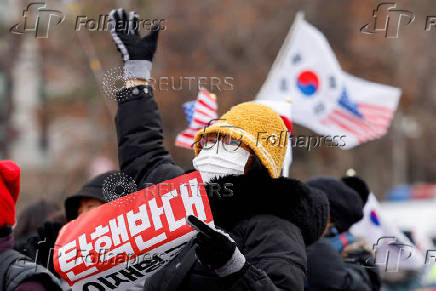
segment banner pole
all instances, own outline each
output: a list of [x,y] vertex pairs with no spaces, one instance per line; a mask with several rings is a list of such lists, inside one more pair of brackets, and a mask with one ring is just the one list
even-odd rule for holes
[[259,91],[255,99],[258,99],[257,96],[262,95],[264,89],[265,91],[265,84],[266,84],[270,83],[268,81],[273,77],[272,74],[273,73],[275,68],[281,64],[284,58],[284,56],[288,50],[289,46],[292,44],[294,37],[295,31],[297,27],[298,23],[304,20],[304,12],[302,11],[298,11],[294,17],[294,21],[290,28],[286,37],[278,53],[276,58],[273,63],[265,81],[263,84],[264,84]]

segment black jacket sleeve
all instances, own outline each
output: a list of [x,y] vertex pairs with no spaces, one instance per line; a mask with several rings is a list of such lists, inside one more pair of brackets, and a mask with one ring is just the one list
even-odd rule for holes
[[174,178],[183,174],[184,170],[175,165],[173,159],[163,145],[163,134],[161,122],[157,104],[153,97],[152,88],[149,86],[136,86],[138,87],[125,88],[118,92],[118,110],[115,118],[118,140],[118,155],[120,170],[134,179],[140,190],[150,184],[156,184]]
[[248,235],[245,238],[245,244],[241,251],[246,258],[247,264],[242,273],[229,290],[235,291],[243,290],[266,291],[293,290],[303,290],[305,277],[306,261],[305,245],[299,229],[290,222],[271,215],[259,215],[250,219],[249,226],[244,232]]
[[370,275],[364,267],[358,264],[345,263],[338,253],[327,239],[322,239],[307,248],[308,272],[308,278],[307,278],[309,290],[336,290],[359,291],[369,291],[373,290]]

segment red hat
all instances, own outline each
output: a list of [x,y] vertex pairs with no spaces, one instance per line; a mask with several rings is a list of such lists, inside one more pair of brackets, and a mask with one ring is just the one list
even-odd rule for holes
[[6,224],[13,226],[15,223],[15,205],[19,195],[20,187],[20,168],[15,162],[7,160],[2,160],[0,163],[0,228]]

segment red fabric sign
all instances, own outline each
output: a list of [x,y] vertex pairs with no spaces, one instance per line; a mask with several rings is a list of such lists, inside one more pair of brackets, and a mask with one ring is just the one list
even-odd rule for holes
[[89,290],[97,290],[102,286],[107,289],[124,289],[139,280],[147,277],[164,265],[175,256],[184,244],[194,236],[196,232],[186,223],[186,217],[191,214],[208,223],[213,223],[213,219],[209,205],[208,198],[200,174],[196,171],[133,193],[91,210],[65,225],[60,232],[56,242],[54,254],[54,265],[56,270],[74,289]]

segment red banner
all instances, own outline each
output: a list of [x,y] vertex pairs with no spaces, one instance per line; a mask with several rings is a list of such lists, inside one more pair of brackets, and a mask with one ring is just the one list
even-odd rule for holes
[[200,174],[196,171],[133,193],[96,208],[82,215],[77,219],[70,222],[62,228],[56,242],[54,254],[54,265],[57,272],[76,290],[102,290],[125,289],[135,283],[148,277],[174,257],[180,250],[196,233],[186,222],[186,217],[191,214],[208,223],[213,223],[213,218],[209,206],[208,198]]

